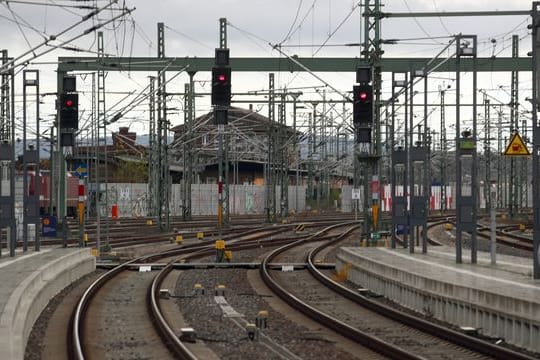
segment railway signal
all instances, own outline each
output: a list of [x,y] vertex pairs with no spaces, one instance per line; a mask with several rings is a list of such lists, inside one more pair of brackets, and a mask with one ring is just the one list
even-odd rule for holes
[[78,129],[78,93],[65,93],[60,95],[60,128],[65,129]]
[[371,85],[354,85],[353,88],[353,122],[355,126],[371,126],[373,119],[373,89]]
[[212,90],[211,101],[212,105],[216,106],[229,107],[231,99],[231,69],[229,65],[229,49],[216,49],[215,60],[215,65],[212,69]]

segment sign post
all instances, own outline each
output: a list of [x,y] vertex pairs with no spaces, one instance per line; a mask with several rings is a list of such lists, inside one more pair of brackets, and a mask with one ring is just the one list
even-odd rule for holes
[[518,132],[515,132],[512,137],[504,153],[505,156],[526,156],[531,155],[531,154]]
[[359,206],[360,194],[360,188],[354,188],[352,189],[352,193],[351,197],[353,201],[354,199],[355,215],[355,220],[358,220],[357,215],[357,211]]
[[496,183],[492,181],[490,192],[491,199],[490,218],[490,234],[491,232],[490,241],[490,251],[491,265],[496,265],[496,208],[497,200]]
[[85,247],[84,224],[85,201],[86,199],[85,180],[84,178],[88,175],[87,170],[87,165],[84,163],[80,163],[76,165],[75,172],[79,175],[78,191],[78,204],[79,242],[79,247]]

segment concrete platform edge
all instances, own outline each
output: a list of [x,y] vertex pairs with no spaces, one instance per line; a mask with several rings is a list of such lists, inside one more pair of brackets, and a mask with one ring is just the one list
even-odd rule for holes
[[[481,297],[491,305],[501,302],[507,304],[509,311],[505,312],[499,307],[493,307],[468,301],[460,294],[478,291],[477,289],[466,289],[452,284],[430,279],[408,272],[404,269],[398,269],[389,264],[382,264],[367,257],[361,257],[342,248],[338,252],[336,256],[336,271],[345,271],[349,281],[369,289],[413,310],[457,326],[471,326],[479,329],[480,333],[487,336],[503,338],[507,342],[531,351],[540,352],[540,322],[516,314],[515,309],[520,307],[510,299],[502,296],[497,300],[497,294],[485,294]],[[437,288],[445,290],[440,292],[426,290],[423,286],[427,281],[438,283]],[[456,296],[450,295],[454,290]],[[472,296],[478,300],[479,296]]]
[[30,273],[17,287],[10,296],[5,306],[4,311],[0,319],[0,347],[3,351],[3,358],[15,360],[24,358],[26,345],[29,335],[36,320],[52,298],[62,290],[78,279],[95,270],[95,258],[91,256],[90,249],[81,249],[64,255]]

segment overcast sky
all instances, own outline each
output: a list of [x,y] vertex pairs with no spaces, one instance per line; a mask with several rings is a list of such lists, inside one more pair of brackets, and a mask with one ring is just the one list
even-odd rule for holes
[[[360,13],[357,1],[344,0],[157,0],[127,0],[119,3],[128,8],[137,8],[132,14],[104,27],[105,53],[116,56],[156,56],[156,30],[158,21],[166,24],[166,55],[170,57],[183,57],[188,56],[211,57],[218,44],[218,23],[220,17],[226,17],[230,24],[228,28],[228,45],[232,56],[275,57],[280,56],[268,43],[285,45],[284,50],[291,55],[308,56],[336,56],[359,57],[359,47],[338,46],[359,41],[359,25]],[[384,45],[385,57],[400,57],[435,56],[448,42],[448,36],[459,33],[479,35],[479,56],[510,56],[511,37],[514,33],[520,37],[520,55],[524,56],[530,49],[530,37],[527,30],[528,16],[458,17],[383,19],[382,39],[411,39],[400,45]],[[72,8],[67,6],[90,5],[105,6],[107,1],[32,0],[36,3],[64,6],[43,6],[0,2],[0,22],[2,37],[2,48],[8,49],[10,56],[18,56],[42,42],[44,37],[57,34],[76,22],[91,10]],[[383,12],[511,10],[530,10],[533,2],[525,0],[466,0],[393,0],[383,3]],[[56,50],[31,62],[27,69],[41,69],[41,93],[56,92],[55,62],[58,56],[95,56],[91,53]],[[111,73],[107,77],[107,91],[142,91],[147,84],[147,77],[155,74]],[[238,74],[233,74],[233,92],[267,89],[268,74]],[[320,81],[305,73],[300,74],[276,73],[276,87],[323,86]],[[344,92],[351,90],[355,75],[351,73],[320,74],[327,83]],[[62,36],[60,41],[64,41],[80,34],[94,24],[108,20],[120,13],[115,5],[115,10],[100,12],[98,19],[88,21]],[[485,74],[479,86],[491,89],[508,87],[510,83],[509,75]],[[147,131],[143,121],[148,117],[144,105],[120,123],[142,131]],[[95,33],[91,33],[69,44],[83,50],[96,51]],[[91,81],[89,76],[82,75],[78,80],[84,106],[89,107]],[[54,96],[45,96],[41,114],[47,124],[54,111]],[[198,92],[209,92],[209,73],[201,73],[196,76]],[[107,100],[108,107],[119,109],[130,100],[122,95],[110,96]],[[187,76],[181,75],[170,84],[169,91],[183,91]],[[453,79],[443,77],[429,85],[434,89],[451,84]],[[209,99],[199,99],[198,115],[209,110]],[[520,78],[520,87],[530,89],[530,75],[524,73]],[[171,114],[173,125],[183,122],[183,115]],[[505,89],[492,91],[494,97],[505,97]],[[181,110],[183,100],[178,98],[170,101]],[[19,88],[23,80],[20,75],[16,80]],[[307,97],[312,98],[317,95],[305,91]],[[332,46],[318,47],[325,42]]]

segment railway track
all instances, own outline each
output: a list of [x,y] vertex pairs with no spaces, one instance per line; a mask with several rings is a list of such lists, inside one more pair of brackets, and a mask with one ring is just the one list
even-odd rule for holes
[[[517,225],[513,225],[499,224],[496,229],[496,241],[498,245],[503,245],[508,247],[533,252],[533,241],[531,237],[523,234],[514,233],[518,227]],[[491,231],[488,225],[478,224],[477,234],[479,238],[490,240],[491,238]],[[446,223],[450,223],[455,227],[455,221],[452,217],[445,220],[436,221],[430,224],[427,228],[432,228],[436,226],[441,226]],[[440,243],[433,239],[429,238],[431,243],[435,245]]]
[[[91,307],[100,305],[99,298],[106,298],[112,296],[111,302],[120,302],[121,306],[127,306],[123,300],[115,300],[114,288],[120,288],[125,281],[133,288],[132,292],[138,294],[135,302],[138,309],[123,309],[119,312],[130,318],[129,314],[140,314],[138,321],[145,319],[145,333],[132,337],[145,339],[139,354],[144,354],[148,345],[151,349],[156,346],[156,338],[161,339],[162,348],[168,348],[173,358],[189,359],[193,357],[188,348],[178,340],[178,335],[173,331],[161,312],[159,301],[159,290],[163,281],[172,269],[175,262],[185,258],[187,254],[198,257],[211,254],[215,251],[212,244],[194,244],[171,250],[141,257],[117,266],[103,275],[88,288],[79,301],[73,315],[71,339],[72,343],[67,347],[73,350],[72,357],[76,359],[99,358],[103,349],[95,346],[96,339],[88,340],[88,335],[99,332],[91,329],[92,324],[88,324],[89,314],[101,312]],[[230,242],[230,248],[234,250],[256,248],[263,246],[274,246],[291,241],[291,238],[283,237],[279,239],[278,235],[284,232],[285,227],[272,229],[265,228],[259,228],[259,235],[255,229],[241,235],[237,239]],[[131,281],[132,274],[140,274],[129,271],[134,263],[141,264],[154,263],[166,259],[170,259],[161,271],[150,279],[146,279],[140,284]],[[144,312],[149,315],[142,316],[140,296],[142,288],[146,288],[145,302],[148,307]],[[154,333],[148,329],[148,324],[154,324]],[[261,237],[272,238],[272,240],[262,241]],[[140,324],[133,327],[141,328]],[[105,295],[100,293],[105,289]],[[114,313],[114,308],[108,310]],[[109,335],[114,338],[114,333]],[[106,318],[102,318],[103,323]]]
[[[158,339],[159,345],[154,341],[149,345],[150,349],[155,346],[165,349],[168,355],[162,358],[191,358],[195,357],[204,358],[200,354],[200,344],[188,344],[179,342],[178,337],[179,333],[178,328],[171,324],[170,316],[163,312],[163,299],[160,299],[160,291],[163,287],[163,282],[171,283],[171,280],[167,280],[173,270],[179,268],[186,269],[185,265],[178,267],[178,261],[189,262],[198,257],[205,256],[212,256],[215,251],[213,243],[187,241],[180,247],[175,245],[173,250],[139,258],[116,267],[113,271],[103,276],[96,284],[89,288],[77,306],[78,319],[74,316],[72,337],[73,345],[67,346],[74,349],[73,358],[81,359],[86,358],[100,358],[99,354],[87,356],[84,344],[95,342],[95,338],[89,341],[84,340],[85,334],[92,334],[84,326],[88,314],[98,314],[98,310],[92,310],[92,304],[97,304],[95,299],[103,296],[98,294],[103,290],[112,294],[115,288],[122,288],[126,283],[128,291],[137,293],[137,299],[146,299],[136,305],[138,309],[127,311],[124,317],[129,318],[130,314],[145,314],[145,329],[152,329],[154,335],[139,334],[131,338]],[[223,238],[227,240],[228,247],[237,253],[241,250],[257,248],[261,251],[267,252],[268,248],[296,242],[306,244],[306,243],[326,241],[332,243],[340,238],[330,230],[319,232],[322,238],[314,239],[313,235],[307,234],[286,235],[293,230],[296,224],[281,224],[277,225],[259,227],[246,225],[234,233],[223,233]],[[138,273],[131,271],[134,267],[144,263],[161,264],[162,270],[156,277],[153,272],[145,275],[133,275]],[[398,347],[390,350],[383,356],[395,358],[416,358],[422,356]],[[311,271],[317,267],[317,260],[297,259],[293,261],[289,260],[284,262],[308,263]],[[273,348],[282,347],[285,354],[289,350],[278,341],[265,346]],[[102,304],[123,303],[111,296],[110,300],[102,301]],[[272,273],[266,265],[271,264],[273,260],[268,260],[260,268]],[[338,226],[334,221],[329,221],[331,229]],[[121,330],[115,327],[111,339]],[[124,327],[139,328],[135,323]],[[372,338],[365,343],[372,344],[376,343]],[[138,281],[130,280],[138,277],[146,277]],[[318,228],[314,225],[309,231],[313,232]],[[102,321],[107,321],[107,316],[101,316]],[[114,307],[106,310],[114,313]],[[136,318],[143,319],[143,315],[137,315]],[[511,357],[519,359],[528,357]],[[144,310],[140,308],[144,302]],[[294,358],[293,353],[288,358]],[[476,354],[477,358],[484,356]],[[343,298],[348,295],[339,295]],[[118,323],[121,319],[115,318]],[[457,358],[466,358],[458,355]],[[385,346],[380,344],[377,348]],[[132,300],[134,295],[129,295]],[[107,309],[107,304],[102,306]],[[318,223],[319,229],[322,223]],[[351,329],[347,327],[349,334]],[[132,350],[136,351],[136,345]],[[170,304],[165,307],[170,308]]]
[[[288,304],[317,321],[352,339],[372,348],[385,356],[396,359],[437,358],[447,358],[446,356],[462,359],[496,358],[513,359],[532,359],[527,356],[431,323],[424,320],[396,310],[369,299],[331,279],[316,267],[316,255],[333,243],[340,241],[346,235],[344,234],[327,243],[323,243],[308,252],[307,259],[309,272],[320,283],[308,282],[307,277],[302,277],[303,285],[301,289],[288,277],[284,278],[273,275],[266,265],[271,262],[284,257],[296,248],[297,255],[303,251],[297,250],[305,246],[306,242],[302,240],[280,247],[266,257],[260,271],[265,283]],[[323,301],[314,300],[313,292],[301,291],[306,289],[319,289],[321,283],[340,297],[324,292],[320,297]],[[342,299],[347,299],[357,307],[344,303]],[[333,310],[337,308],[347,308],[346,312]],[[309,302],[303,299],[310,298]]]

